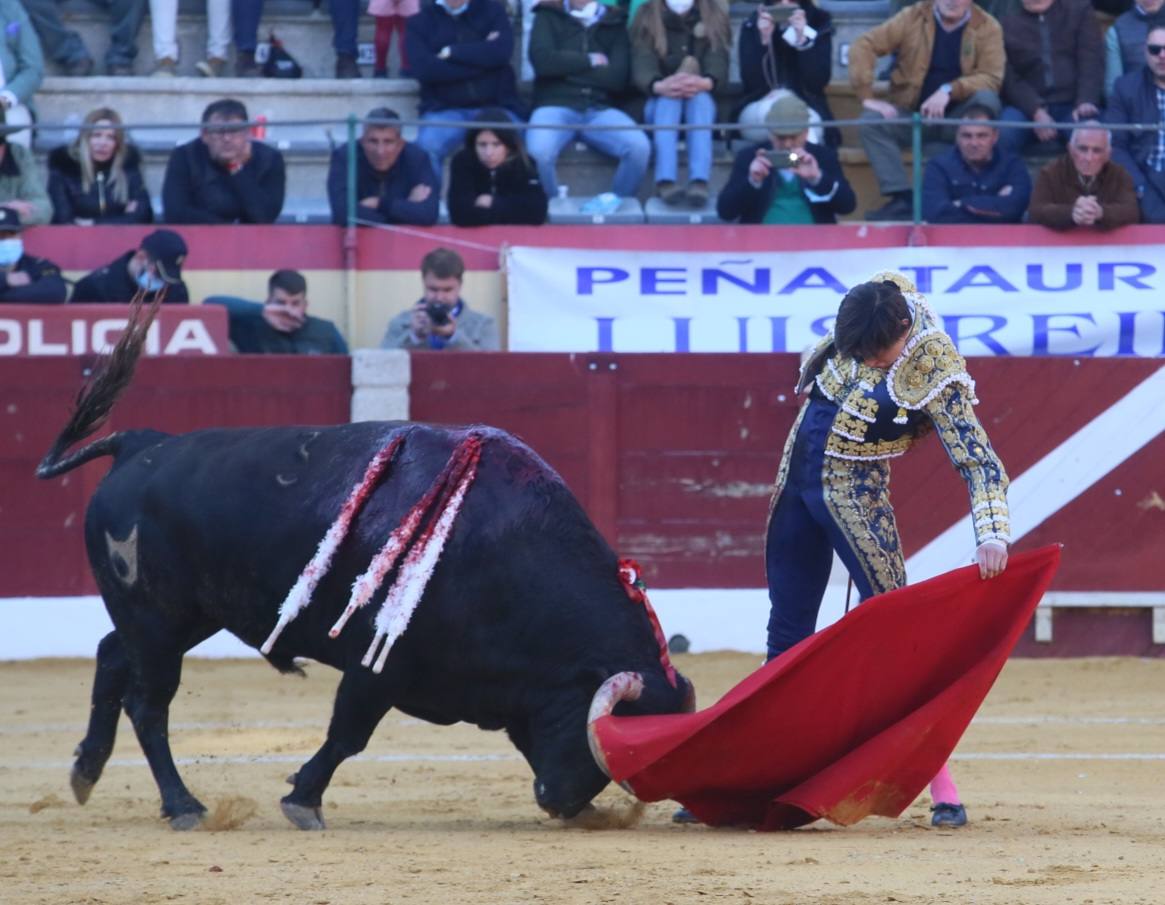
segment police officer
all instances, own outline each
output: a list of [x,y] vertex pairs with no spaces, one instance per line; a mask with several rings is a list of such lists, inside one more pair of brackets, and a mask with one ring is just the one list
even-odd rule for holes
[[58,266],[45,259],[25,254],[21,233],[23,228],[19,214],[11,208],[0,207],[0,303],[51,304],[62,304],[66,299],[67,289]]
[[170,230],[159,229],[146,236],[137,250],[128,251],[106,266],[85,276],[75,286],[70,301],[74,303],[129,303],[139,291],[145,291],[145,303],[150,303],[162,292],[164,302],[187,303],[189,299],[187,288],[181,278],[181,267],[188,253],[186,244],[180,235]]

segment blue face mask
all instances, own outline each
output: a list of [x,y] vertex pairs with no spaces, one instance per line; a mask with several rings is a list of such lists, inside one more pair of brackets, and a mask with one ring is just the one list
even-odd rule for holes
[[136,279],[138,286],[148,292],[156,292],[162,289],[165,284],[161,278],[152,274],[144,268],[138,275]]
[[445,0],[436,0],[437,5],[441,7],[452,16],[456,17],[461,15],[469,8],[469,2],[467,2],[455,9],[450,7]]
[[0,240],[0,266],[9,266],[17,263],[24,253],[22,238],[8,238]]

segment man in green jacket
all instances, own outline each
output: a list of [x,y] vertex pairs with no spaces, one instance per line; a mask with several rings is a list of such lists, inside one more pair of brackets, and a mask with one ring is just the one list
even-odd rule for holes
[[[627,88],[630,74],[630,47],[624,11],[589,0],[549,0],[535,7],[535,20],[529,46],[529,57],[534,70],[534,110],[530,118],[530,125],[572,126],[577,128],[531,129],[528,133],[528,149],[537,166],[542,185],[550,197],[557,196],[556,161],[561,150],[575,138],[618,161],[611,191],[621,197],[635,196],[646,171],[651,149],[645,134],[627,114],[612,105],[616,96]],[[588,127],[599,125],[624,125],[626,130],[596,130]]]
[[[996,19],[969,0],[924,0],[906,8],[886,22],[861,35],[851,46],[849,58],[850,80],[863,107],[860,137],[883,195],[890,196],[887,205],[866,214],[870,220],[910,219],[914,196],[900,153],[912,141],[910,124],[890,125],[883,120],[904,117],[916,111],[925,119],[958,118],[962,110],[976,104],[998,115],[1005,62],[1002,30]],[[873,90],[874,72],[877,57],[895,55],[888,100],[875,99]]]

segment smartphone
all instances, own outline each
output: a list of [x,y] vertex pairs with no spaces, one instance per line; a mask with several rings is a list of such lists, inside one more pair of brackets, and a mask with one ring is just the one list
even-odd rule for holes
[[777,25],[782,25],[788,22],[794,12],[801,7],[797,6],[779,5],[770,5],[762,4],[760,8],[770,16]]
[[770,162],[775,168],[782,169],[797,167],[802,157],[796,151],[784,149],[766,150],[766,155]]

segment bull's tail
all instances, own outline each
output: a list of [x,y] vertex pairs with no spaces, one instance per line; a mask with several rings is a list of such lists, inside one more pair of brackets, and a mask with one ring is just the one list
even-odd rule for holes
[[99,429],[108,417],[119,396],[130,382],[143,349],[148,331],[165,294],[160,291],[150,305],[144,304],[144,292],[139,292],[132,301],[126,330],[111,351],[99,357],[91,373],[77,394],[72,415],[37,468],[36,474],[39,479],[53,478],[98,457],[117,454],[123,441],[123,434],[114,434],[93,442],[69,456],[62,458],[67,450]]

